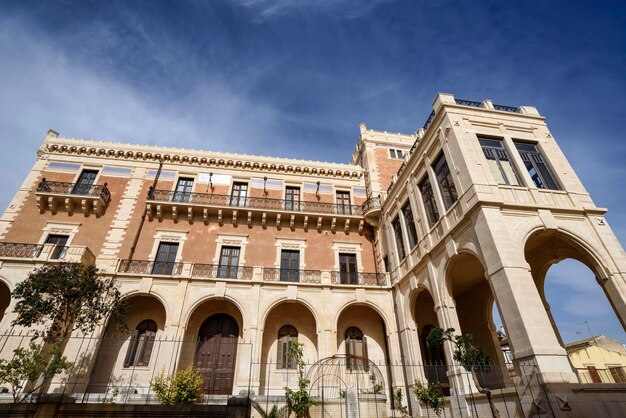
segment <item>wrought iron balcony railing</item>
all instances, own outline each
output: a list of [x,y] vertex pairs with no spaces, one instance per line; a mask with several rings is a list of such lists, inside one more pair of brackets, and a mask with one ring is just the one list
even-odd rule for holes
[[38,258],[43,248],[43,244],[34,244],[16,243],[0,242],[0,257],[30,258]]
[[111,194],[105,182],[103,185],[86,185],[78,183],[56,182],[47,181],[44,177],[38,185],[37,192],[45,192],[50,193],[83,196],[98,196],[103,200],[106,205],[110,202]]
[[188,192],[181,192],[165,190],[156,190],[150,189],[148,193],[148,200],[159,202],[168,202],[173,203],[220,206],[239,208],[247,208],[265,210],[275,210],[314,213],[335,214],[339,215],[358,216],[363,214],[361,206],[318,202],[300,201],[255,197],[242,197],[204,193]]
[[131,260],[125,259],[120,262],[118,269],[118,272],[141,274],[170,275],[170,276],[182,274],[183,263],[175,262],[168,262],[144,260]]
[[385,276],[383,273],[352,272],[345,272],[333,271],[331,274],[331,282],[334,284],[355,285],[376,286],[382,286],[386,285]]
[[374,197],[367,200],[362,204],[362,210],[364,214],[366,214],[371,211],[376,210],[381,208],[382,204],[380,196],[376,197]]
[[222,266],[210,264],[193,264],[192,275],[194,277],[218,278],[235,279],[241,279],[250,280],[253,276],[254,268],[246,266]]
[[321,270],[315,270],[294,269],[276,268],[271,268],[263,267],[263,280],[272,281],[291,282],[314,283],[321,283]]

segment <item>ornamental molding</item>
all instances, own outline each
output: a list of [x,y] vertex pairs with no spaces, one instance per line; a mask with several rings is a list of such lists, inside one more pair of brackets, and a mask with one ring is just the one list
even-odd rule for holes
[[360,167],[353,165],[281,158],[228,153],[223,153],[175,148],[135,145],[64,138],[59,138],[49,134],[44,141],[39,151],[39,155],[46,154],[95,157],[111,160],[122,160],[132,162],[143,161],[156,163],[161,162],[174,165],[185,165],[201,168],[205,167],[250,170],[256,170],[266,172],[303,175],[318,177],[352,179],[362,179],[364,170]]

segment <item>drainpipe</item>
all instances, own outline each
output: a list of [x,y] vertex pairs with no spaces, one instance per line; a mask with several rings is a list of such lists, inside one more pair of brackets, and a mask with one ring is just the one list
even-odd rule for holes
[[[147,213],[147,203],[145,203],[144,210],[141,218],[140,223],[135,235],[129,254],[128,259],[129,261],[133,259],[135,251],[145,220]],[[152,186],[150,188],[151,191],[155,190],[156,186],[162,170],[163,163],[160,158],[158,169],[155,176]]]

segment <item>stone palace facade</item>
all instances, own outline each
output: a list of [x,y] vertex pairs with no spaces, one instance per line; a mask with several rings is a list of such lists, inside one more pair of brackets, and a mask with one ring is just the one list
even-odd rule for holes
[[[504,388],[523,383],[529,366],[545,384],[554,384],[573,397],[564,387],[579,384],[550,313],[543,286],[548,267],[566,258],[578,259],[594,272],[622,324],[626,323],[626,256],[605,218],[606,209],[596,206],[552,136],[543,118],[534,107],[512,107],[455,99],[452,95],[438,94],[426,124],[413,135],[374,131],[363,124],[350,164],[342,164],[64,138],[51,129],[37,152],[36,162],[0,220],[0,332],[14,334],[11,290],[36,267],[61,261],[95,264],[104,275],[115,277],[130,306],[127,334],[115,337],[114,330],[103,327],[94,339],[77,338],[65,347],[69,358],[80,358],[83,372],[57,379],[50,390],[71,381],[71,393],[104,393],[116,382],[137,385],[136,395],[147,388],[153,375],[192,364],[205,375],[205,393],[216,395],[235,395],[251,389],[257,395],[278,395],[295,366],[285,354],[292,340],[303,341],[305,359],[310,363],[343,355],[347,371],[365,368],[352,358],[365,359],[379,369],[385,394],[398,387],[406,392],[414,380],[438,380],[450,394],[470,395],[476,389],[460,367],[454,366],[450,344],[439,350],[428,345],[426,335],[435,326],[471,333],[499,367],[505,364],[491,313],[495,301],[510,343],[513,370],[484,382],[488,386]],[[0,348],[5,357],[18,343],[8,339]],[[443,377],[436,369],[413,366],[443,366]],[[413,414],[421,407],[411,400]]]

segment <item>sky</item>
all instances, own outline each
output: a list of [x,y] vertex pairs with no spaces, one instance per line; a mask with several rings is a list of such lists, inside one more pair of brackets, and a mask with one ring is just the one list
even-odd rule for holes
[[[359,133],[358,123],[364,121],[371,129],[410,133],[421,127],[429,114],[436,92],[452,93],[458,98],[480,101],[488,98],[501,105],[533,105],[546,117],[549,128],[598,206],[609,208],[607,220],[622,243],[626,242],[626,197],[621,181],[625,176],[626,143],[623,122],[626,118],[626,8],[625,2],[553,2],[341,0],[305,0],[55,1],[0,1],[0,139],[5,151],[0,154],[0,207],[5,208],[35,161],[36,150],[50,127],[60,132],[61,136],[339,162],[348,162]],[[586,320],[594,334],[606,334],[626,342],[623,329],[617,321],[591,272],[574,261],[566,261],[550,269],[547,290],[553,312],[565,341],[589,337],[581,332]]]

